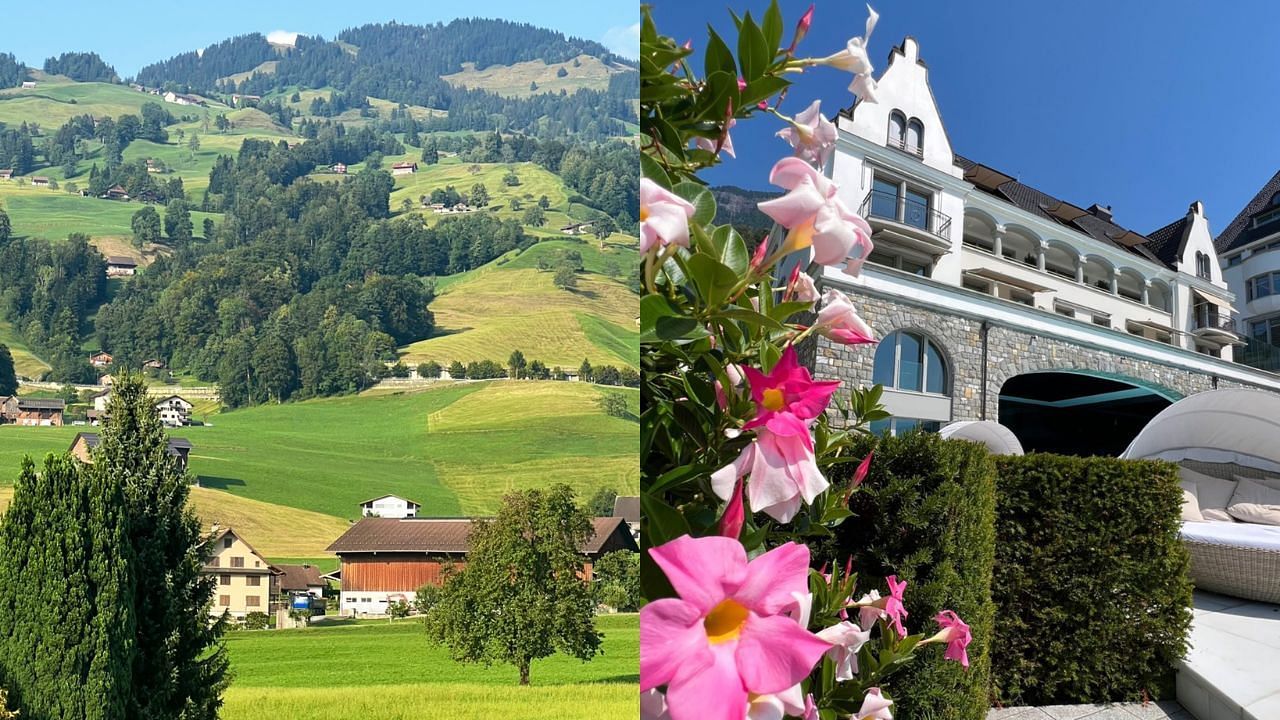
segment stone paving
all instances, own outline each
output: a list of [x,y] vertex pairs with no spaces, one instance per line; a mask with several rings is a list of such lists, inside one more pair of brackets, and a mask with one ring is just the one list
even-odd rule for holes
[[1197,720],[1177,703],[1172,701],[1145,703],[1127,703],[1100,705],[1068,705],[1037,707],[1015,707],[990,710],[986,720]]

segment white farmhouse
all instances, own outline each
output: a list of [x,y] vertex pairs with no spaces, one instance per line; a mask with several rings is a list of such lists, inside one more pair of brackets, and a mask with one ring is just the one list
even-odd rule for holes
[[178,395],[170,395],[156,402],[155,407],[163,424],[170,427],[181,427],[189,424],[193,404]]
[[361,502],[362,517],[399,518],[416,517],[420,507],[419,503],[394,495],[385,495]]

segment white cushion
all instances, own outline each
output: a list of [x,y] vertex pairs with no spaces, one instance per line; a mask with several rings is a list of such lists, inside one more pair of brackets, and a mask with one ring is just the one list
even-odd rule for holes
[[1197,493],[1197,487],[1195,483],[1187,481],[1181,481],[1180,485],[1183,491],[1182,520],[1190,522],[1203,522],[1205,520],[1201,513]]
[[1193,483],[1197,486],[1197,496],[1202,515],[1207,519],[1211,519],[1204,511],[1215,509],[1226,510],[1236,489],[1237,481],[1217,478],[1180,467],[1179,472],[1181,480]]
[[1226,509],[1218,508],[1201,508],[1201,514],[1204,521],[1232,523],[1237,521],[1228,512]]
[[1271,550],[1280,550],[1280,527],[1242,523],[1189,523],[1182,523],[1181,534],[1183,538],[1205,543]]
[[1251,478],[1240,475],[1233,475],[1234,479],[1238,482],[1246,480],[1256,483],[1278,490],[1280,490],[1280,477],[1267,476],[1262,478]]
[[1280,489],[1276,489],[1248,479],[1242,479],[1238,484],[1228,509],[1229,515],[1242,522],[1280,526]]

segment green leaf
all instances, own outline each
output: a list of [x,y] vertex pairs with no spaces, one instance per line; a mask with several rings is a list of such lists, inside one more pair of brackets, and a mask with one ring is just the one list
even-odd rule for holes
[[642,298],[640,303],[641,333],[652,332],[659,317],[683,317],[681,311],[672,304],[665,296],[658,294],[649,294]]
[[713,234],[719,253],[719,261],[739,276],[745,275],[749,267],[750,257],[743,239],[739,233],[730,225],[725,225],[716,229]]
[[728,72],[733,78],[738,76],[736,65],[732,54],[727,45],[710,25],[708,25],[708,42],[704,57],[704,72],[709,76],[713,73],[719,71]]
[[762,30],[771,59],[779,49],[784,29],[782,15],[776,0],[772,0],[768,9],[766,10],[762,24]]
[[640,164],[643,177],[648,178],[659,185],[670,190],[671,184],[671,180],[661,165],[652,157],[645,153],[640,153]]
[[706,305],[716,306],[722,303],[733,288],[737,285],[739,276],[707,254],[698,253],[688,259],[686,266]]
[[760,28],[751,17],[749,12],[744,17],[740,28],[738,46],[738,56],[741,64],[742,76],[748,83],[760,77],[768,66],[773,54],[768,48],[766,40]]
[[701,327],[696,319],[680,317],[658,317],[655,323],[654,332],[659,339],[668,340],[677,340],[707,335],[704,328],[700,335],[696,332]]
[[642,494],[641,501],[643,515],[647,522],[647,538],[650,546],[657,546],[676,538],[690,533],[690,529],[684,515],[655,495],[651,494]]
[[781,324],[765,315],[761,314],[749,309],[737,307],[732,307],[717,312],[715,316],[730,318],[734,320],[745,322],[755,327],[763,327],[772,330],[781,330],[785,329]]
[[785,322],[798,312],[807,311],[812,307],[813,303],[800,301],[793,301],[776,304],[769,312],[770,317],[780,322]]
[[677,184],[672,188],[672,192],[693,204],[696,210],[689,222],[701,225],[710,224],[714,219],[716,212],[716,202],[710,190],[705,186],[691,182],[685,181]]

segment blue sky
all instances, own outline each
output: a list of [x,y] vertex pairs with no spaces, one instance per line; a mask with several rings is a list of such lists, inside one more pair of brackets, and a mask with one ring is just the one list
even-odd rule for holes
[[162,4],[132,0],[103,1],[66,0],[59,2],[6,2],[0,45],[0,52],[12,52],[29,65],[39,67],[45,58],[69,50],[96,50],[123,75],[132,75],[145,64],[242,34],[280,30],[331,38],[343,29],[371,22],[395,21],[416,24],[450,20],[460,16],[499,18],[525,22],[603,43],[623,56],[634,57],[638,54],[638,4],[632,0],[599,0],[581,3],[553,2],[532,3],[515,0],[485,0],[378,3],[329,0],[219,0],[215,2]]
[[[1214,234],[1222,230],[1239,210],[1280,167],[1280,41],[1280,3],[1250,2],[1131,1],[1023,2],[884,0],[873,4],[882,16],[871,40],[871,58],[881,72],[891,48],[909,34],[917,39],[954,150],[1082,207],[1095,203],[1112,206],[1117,223],[1146,233],[1182,216],[1192,200],[1204,200]],[[738,157],[705,174],[710,183],[766,189],[768,168],[788,147],[772,135],[781,124],[763,115],[734,129]],[[734,35],[724,0],[653,0],[659,30],[681,42],[691,38],[700,59],[709,22],[733,45]],[[848,37],[861,34],[867,11],[861,2],[818,0],[814,26],[800,49],[816,57],[838,50]],[[828,116],[849,104],[848,76],[823,67],[799,79],[782,108],[791,115],[819,97]],[[810,2],[782,2],[788,32]],[[761,16],[768,1],[731,0],[732,7]]]

